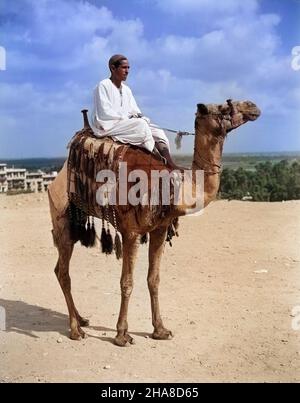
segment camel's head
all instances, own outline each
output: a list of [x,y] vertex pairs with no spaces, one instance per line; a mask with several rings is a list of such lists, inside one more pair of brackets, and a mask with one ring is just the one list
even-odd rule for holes
[[217,136],[225,138],[227,133],[247,122],[256,120],[260,115],[260,110],[252,101],[236,101],[228,100],[223,104],[198,104],[195,123],[196,132],[205,126],[206,130],[210,131]]

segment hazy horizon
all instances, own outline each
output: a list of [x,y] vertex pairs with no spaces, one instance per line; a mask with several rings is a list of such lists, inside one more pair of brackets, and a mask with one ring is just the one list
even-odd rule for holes
[[[279,156],[300,156],[300,149],[295,151],[271,151],[265,152],[261,151],[255,152],[224,152],[222,157],[239,156],[270,156],[274,155]],[[17,157],[8,158],[4,158],[0,157],[0,163],[5,163],[9,161],[15,161],[38,160],[54,160],[65,159],[69,156],[67,155],[63,156],[55,156],[49,157],[39,156],[19,158]],[[175,157],[192,157],[194,153],[178,153]]]

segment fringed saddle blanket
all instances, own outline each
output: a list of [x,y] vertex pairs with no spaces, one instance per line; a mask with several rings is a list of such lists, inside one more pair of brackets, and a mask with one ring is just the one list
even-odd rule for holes
[[[120,162],[126,162],[127,175],[133,170],[142,170],[146,176],[148,181],[147,189],[143,188],[143,196],[147,197],[146,203],[149,207],[153,215],[163,218],[171,207],[174,196],[174,182],[170,184],[170,197],[169,204],[164,204],[162,200],[162,184],[161,180],[157,186],[152,186],[151,179],[151,171],[156,170],[160,171],[166,170],[166,166],[160,161],[155,158],[152,154],[137,147],[115,141],[110,137],[97,138],[91,134],[90,130],[85,129],[76,133],[69,145],[70,150],[68,161],[68,190],[69,200],[88,215],[93,215],[101,217],[101,209],[97,202],[96,197],[97,191],[104,182],[96,181],[97,175],[100,171],[107,170],[111,170],[115,175],[115,182],[116,200],[119,199],[120,182],[125,179],[127,182],[126,187],[128,192],[135,183],[127,181],[128,177],[120,179],[119,174],[119,166]],[[122,211],[136,210],[137,214],[142,210],[141,204],[135,205],[126,202],[124,208],[122,207]],[[155,197],[157,204],[151,204],[150,199]]]
[[[96,197],[98,189],[102,182],[96,182],[97,173],[103,170],[110,170],[115,173],[117,183],[119,180],[119,163],[127,159],[131,162],[129,167],[129,171],[136,167],[144,167],[144,171],[148,174],[153,167],[153,157],[150,153],[146,153],[139,149],[138,153],[132,146],[114,141],[111,137],[96,138],[90,129],[83,129],[75,134],[69,144],[69,156],[67,164],[67,189],[69,204],[70,221],[79,225],[81,232],[84,231],[85,223],[87,217],[87,229],[90,225],[89,216],[98,217],[102,219],[102,236],[105,232],[109,234],[109,221],[113,226],[116,233],[120,230],[118,223],[118,210],[113,206],[108,206],[104,207],[97,203]],[[177,235],[178,220],[176,218],[170,226],[168,232],[167,241],[171,244],[172,236]],[[164,206],[160,205],[154,207],[158,217],[164,217],[170,206]],[[133,209],[138,224],[142,206],[125,206],[126,211]],[[161,162],[154,160],[157,168],[163,169],[165,168]],[[104,248],[104,253],[111,253],[110,247]],[[111,242],[102,242],[101,238],[102,246]],[[93,219],[90,227],[94,228]],[[108,228],[105,231],[105,221]],[[125,159],[127,153],[131,155]]]
[[84,211],[88,215],[92,215],[101,216],[101,209],[97,207],[96,198],[96,193],[100,183],[96,183],[97,172],[104,170],[111,170],[114,172],[118,172],[118,167],[129,147],[129,146],[115,141],[109,137],[98,138],[92,135],[89,130],[83,129],[82,131],[77,132],[69,144],[68,173],[68,189],[69,201],[73,202],[76,206]]

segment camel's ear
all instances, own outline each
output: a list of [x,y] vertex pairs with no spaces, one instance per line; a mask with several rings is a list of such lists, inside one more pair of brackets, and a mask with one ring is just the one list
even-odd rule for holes
[[207,106],[205,104],[199,103],[201,104],[197,104],[197,109],[200,114],[207,115],[209,112]]

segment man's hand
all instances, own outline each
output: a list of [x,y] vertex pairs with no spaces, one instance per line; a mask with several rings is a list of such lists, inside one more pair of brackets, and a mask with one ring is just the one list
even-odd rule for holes
[[129,119],[134,118],[142,118],[143,115],[140,113],[136,113],[138,114],[131,114],[129,115]]
[[136,113],[138,114],[133,114],[129,115],[129,119],[134,118],[140,118],[146,121],[148,125],[149,123],[150,125],[150,120],[149,118],[145,116],[140,113]]

